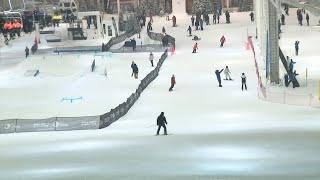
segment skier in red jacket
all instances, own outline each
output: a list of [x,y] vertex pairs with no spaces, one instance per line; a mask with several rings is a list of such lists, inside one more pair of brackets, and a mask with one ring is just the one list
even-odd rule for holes
[[172,75],[171,80],[171,85],[169,89],[170,93],[172,91],[176,83],[175,77],[176,76]]
[[221,49],[223,47],[226,40],[225,36],[223,35],[220,40],[221,46],[220,44]]

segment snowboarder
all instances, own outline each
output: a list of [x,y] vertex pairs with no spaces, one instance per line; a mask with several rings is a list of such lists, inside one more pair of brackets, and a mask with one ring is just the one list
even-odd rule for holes
[[225,13],[226,19],[226,23],[229,24],[230,22],[230,15],[229,11],[226,11]]
[[293,73],[294,65],[295,64],[297,63],[295,62],[291,59],[289,65],[289,70],[292,74]]
[[152,25],[151,21],[149,21],[147,26],[147,30],[150,31],[154,30],[152,29]]
[[285,25],[285,15],[283,13],[281,16],[281,24],[284,25]]
[[195,20],[194,16],[192,14],[191,20],[192,26],[194,26]]
[[29,55],[29,48],[27,46],[25,49],[25,53],[26,59]]
[[176,17],[173,15],[172,19],[173,23],[173,27],[176,27]]
[[216,13],[213,13],[213,24],[216,24],[217,22],[217,18]]
[[176,83],[175,77],[176,76],[172,75],[171,80],[171,85],[169,89],[170,93],[172,91]]
[[193,47],[193,52],[191,53],[197,53],[198,45],[198,43],[195,43]]
[[295,82],[294,84],[293,82],[296,81],[296,76],[300,75],[296,73],[296,70],[294,70],[294,72],[289,75],[289,79],[290,79],[288,83],[288,87],[292,81],[293,84],[293,88],[296,88]]
[[133,69],[134,78],[137,79],[138,79],[138,72],[139,72],[137,64],[134,63],[133,66],[132,71]]
[[220,75],[223,71],[224,69],[220,70],[221,71],[217,70],[215,72],[219,85],[219,87],[222,87],[221,82],[221,75]]
[[192,36],[192,30],[190,25],[187,30],[189,32],[189,36]]
[[241,77],[242,83],[242,92],[244,89],[245,87],[245,90],[247,90],[246,79],[245,73],[242,73]]
[[163,25],[162,32],[164,35],[166,32],[166,30],[164,26]]
[[254,13],[252,11],[250,14],[251,22],[254,22]]
[[217,16],[218,25],[220,22],[220,15],[222,14],[218,13]]
[[202,32],[204,30],[203,25],[203,19],[200,19],[200,28]]
[[221,42],[220,47],[222,48],[223,47],[226,40],[225,36],[223,35],[220,39],[220,44]]
[[309,23],[310,18],[308,12],[306,15],[307,26],[311,25]]
[[131,65],[132,73],[131,77],[135,76],[134,75],[134,71],[135,63],[133,60]]
[[152,52],[150,52],[149,59],[150,62],[152,67],[154,67],[154,62],[153,64],[154,56]]
[[299,54],[299,47],[300,41],[295,41],[295,53],[297,57]]
[[157,129],[157,134],[158,136],[161,128],[162,126],[164,130],[164,135],[167,135],[167,131],[166,126],[168,124],[166,120],[166,117],[164,116],[164,112],[160,112],[162,113],[158,116],[157,121],[158,131]]
[[230,75],[231,73],[228,66],[226,66],[226,68],[224,70],[225,78],[226,76],[225,80],[232,80],[231,76]]

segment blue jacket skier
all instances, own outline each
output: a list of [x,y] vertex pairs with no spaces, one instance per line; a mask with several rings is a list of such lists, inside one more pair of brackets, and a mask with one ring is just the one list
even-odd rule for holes
[[221,71],[217,70],[215,72],[217,79],[219,83],[219,87],[222,87],[221,82],[221,75],[220,75],[223,71],[224,69],[220,70]]

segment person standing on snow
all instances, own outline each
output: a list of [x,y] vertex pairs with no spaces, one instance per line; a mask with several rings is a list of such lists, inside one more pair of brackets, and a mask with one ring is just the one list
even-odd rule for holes
[[204,30],[203,25],[203,19],[200,19],[200,30],[203,31]]
[[189,32],[189,36],[192,36],[192,30],[190,25],[187,30]]
[[167,132],[166,125],[168,124],[166,120],[166,117],[164,116],[164,112],[160,112],[162,113],[158,116],[157,120],[157,124],[158,128],[156,136],[157,135],[158,137],[161,127],[163,127],[164,131],[164,135],[168,135]]
[[150,62],[152,67],[154,67],[153,60],[154,60],[154,56],[152,52],[150,52],[149,59]]
[[250,16],[251,22],[254,22],[254,13],[252,12],[251,11]]
[[176,17],[173,15],[172,19],[173,23],[173,27],[176,27]]
[[226,11],[225,13],[226,19],[226,23],[228,24],[232,23],[230,21],[230,15],[229,11]]
[[224,69],[220,70],[221,71],[217,70],[215,72],[219,85],[219,87],[222,87],[221,82],[221,75],[220,75],[223,71]]
[[193,27],[194,25],[195,19],[193,15],[192,14],[191,21]]
[[213,14],[213,24],[216,24],[217,22],[217,17],[215,11]]
[[25,49],[25,53],[26,59],[29,55],[29,48],[27,46]]
[[297,57],[299,54],[299,47],[300,41],[295,41],[295,53]]
[[245,90],[247,90],[246,79],[245,73],[242,73],[241,77],[242,83],[242,92],[244,89],[245,87]]
[[172,75],[171,80],[171,85],[169,89],[170,93],[172,91],[176,83],[175,77],[176,76]]
[[198,45],[198,43],[195,43],[193,47],[193,52],[191,53],[197,53]]
[[230,75],[231,73],[227,65],[225,69],[224,68],[224,72],[226,79],[224,80],[232,80],[231,76]]
[[307,26],[311,25],[309,23],[310,18],[308,12],[306,15]]
[[223,35],[220,39],[220,44],[221,42],[220,47],[222,48],[223,47],[226,40],[225,36]]

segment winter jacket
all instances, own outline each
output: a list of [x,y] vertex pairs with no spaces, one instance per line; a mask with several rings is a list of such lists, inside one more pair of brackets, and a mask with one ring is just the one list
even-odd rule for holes
[[224,36],[222,36],[220,40],[221,43],[225,43],[226,40]]
[[229,68],[225,68],[224,73],[224,74],[229,75],[230,73],[230,72]]
[[242,82],[242,83],[246,83],[246,76],[244,75],[241,76]]
[[167,123],[166,119],[164,115],[159,115],[157,119],[157,124],[158,126],[162,126],[166,124],[167,124]]
[[221,80],[221,76],[220,75],[224,69],[220,70],[221,71],[217,70],[215,72],[216,76],[219,81]]
[[171,85],[175,85],[176,83],[175,77],[173,75],[171,78]]
[[149,59],[151,61],[155,60],[154,59],[154,55],[152,54],[150,54]]

